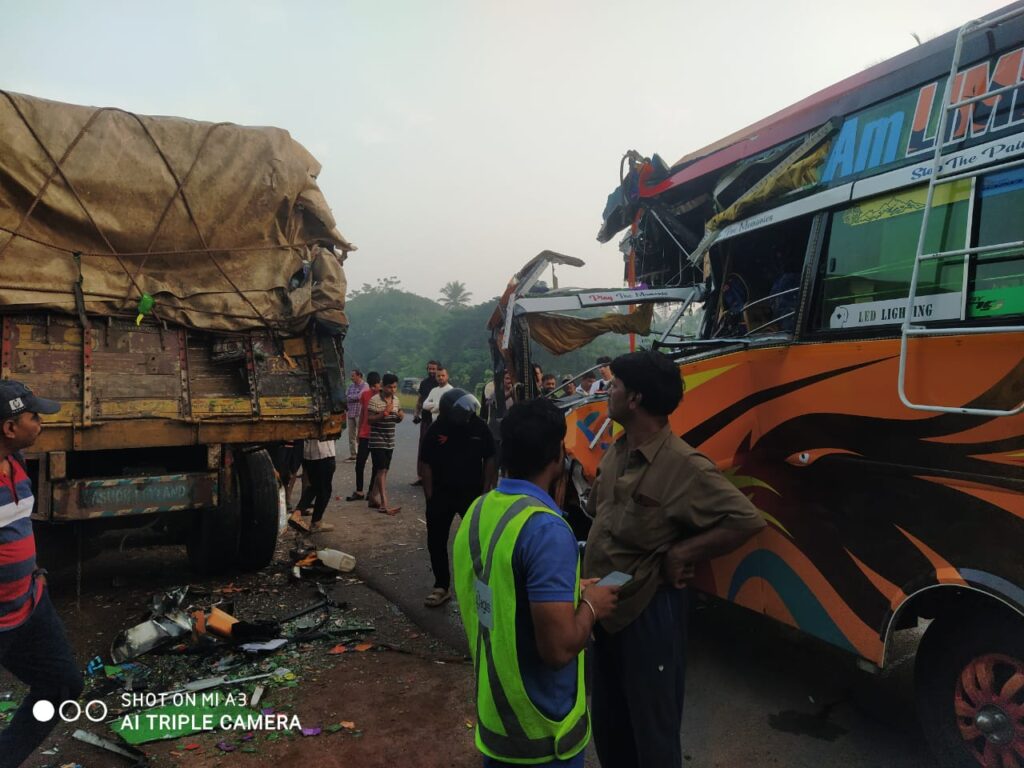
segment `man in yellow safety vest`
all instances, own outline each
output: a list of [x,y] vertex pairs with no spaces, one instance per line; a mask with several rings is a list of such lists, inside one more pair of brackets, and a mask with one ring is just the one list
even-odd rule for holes
[[515,405],[501,423],[503,477],[494,490],[474,501],[460,525],[454,547],[455,589],[476,672],[477,710],[476,744],[484,757],[484,767],[524,765],[582,768],[590,731],[586,702],[582,653],[596,621],[610,615],[616,604],[617,587],[596,587],[597,578],[580,583],[578,543],[550,492],[563,473],[565,418],[550,400],[538,399]]

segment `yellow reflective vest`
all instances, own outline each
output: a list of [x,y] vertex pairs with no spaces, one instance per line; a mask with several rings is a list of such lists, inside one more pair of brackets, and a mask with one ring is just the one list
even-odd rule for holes
[[[475,669],[477,701],[476,745],[482,753],[502,761],[526,765],[568,759],[583,750],[590,738],[590,724],[586,706],[583,653],[577,659],[577,689],[575,702],[569,713],[560,721],[551,720],[537,709],[526,693],[519,665],[516,632],[516,591],[512,563],[516,541],[527,520],[535,514],[552,514],[567,525],[560,515],[528,496],[492,491],[475,501],[461,523],[455,539],[453,555],[455,590]],[[575,603],[579,601],[579,567],[577,563]]]

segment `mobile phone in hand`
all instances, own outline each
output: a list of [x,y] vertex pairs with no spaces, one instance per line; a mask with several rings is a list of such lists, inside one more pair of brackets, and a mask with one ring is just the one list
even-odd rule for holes
[[598,581],[595,585],[604,587],[611,586],[620,587],[632,580],[632,576],[623,572],[617,571],[613,571]]

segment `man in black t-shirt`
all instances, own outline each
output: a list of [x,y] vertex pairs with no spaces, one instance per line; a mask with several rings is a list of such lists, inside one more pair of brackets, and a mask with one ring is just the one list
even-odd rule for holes
[[431,425],[423,441],[421,452],[423,484],[426,500],[427,543],[434,575],[434,587],[423,603],[429,607],[441,606],[451,598],[448,547],[451,525],[456,514],[463,515],[475,499],[495,486],[497,477],[494,440],[487,425],[477,414],[479,404],[476,398],[457,387],[441,397],[438,420]]
[[430,360],[427,365],[427,377],[420,382],[417,401],[414,410],[413,424],[420,424],[420,432],[417,453],[417,480],[412,483],[414,487],[422,484],[422,448],[425,435],[432,422],[433,416],[430,412],[423,410],[423,405],[430,392],[438,385],[437,374],[441,364],[435,360]]

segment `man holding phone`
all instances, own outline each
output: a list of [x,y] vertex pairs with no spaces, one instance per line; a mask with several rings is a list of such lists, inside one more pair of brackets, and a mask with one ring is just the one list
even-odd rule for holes
[[577,540],[550,492],[563,475],[565,418],[549,399],[534,399],[513,406],[501,423],[502,463],[506,476],[499,480],[497,488],[474,501],[460,524],[453,549],[455,588],[477,675],[477,710],[476,743],[486,768],[522,765],[582,768],[590,731],[583,671],[583,652],[596,621],[610,616],[616,604],[617,587],[598,586],[595,579],[580,582]]
[[679,768],[682,764],[680,730],[684,695],[685,645],[688,599],[686,585],[695,564],[737,549],[766,524],[754,506],[710,461],[672,433],[667,419],[682,399],[683,389],[678,366],[669,358],[652,350],[621,355],[610,364],[608,415],[623,427],[625,434],[609,448],[601,463],[588,503],[594,522],[588,538],[583,565],[584,577],[602,577],[616,570],[633,576],[622,588],[616,610],[595,628],[592,704],[595,744],[602,765],[618,768]]

